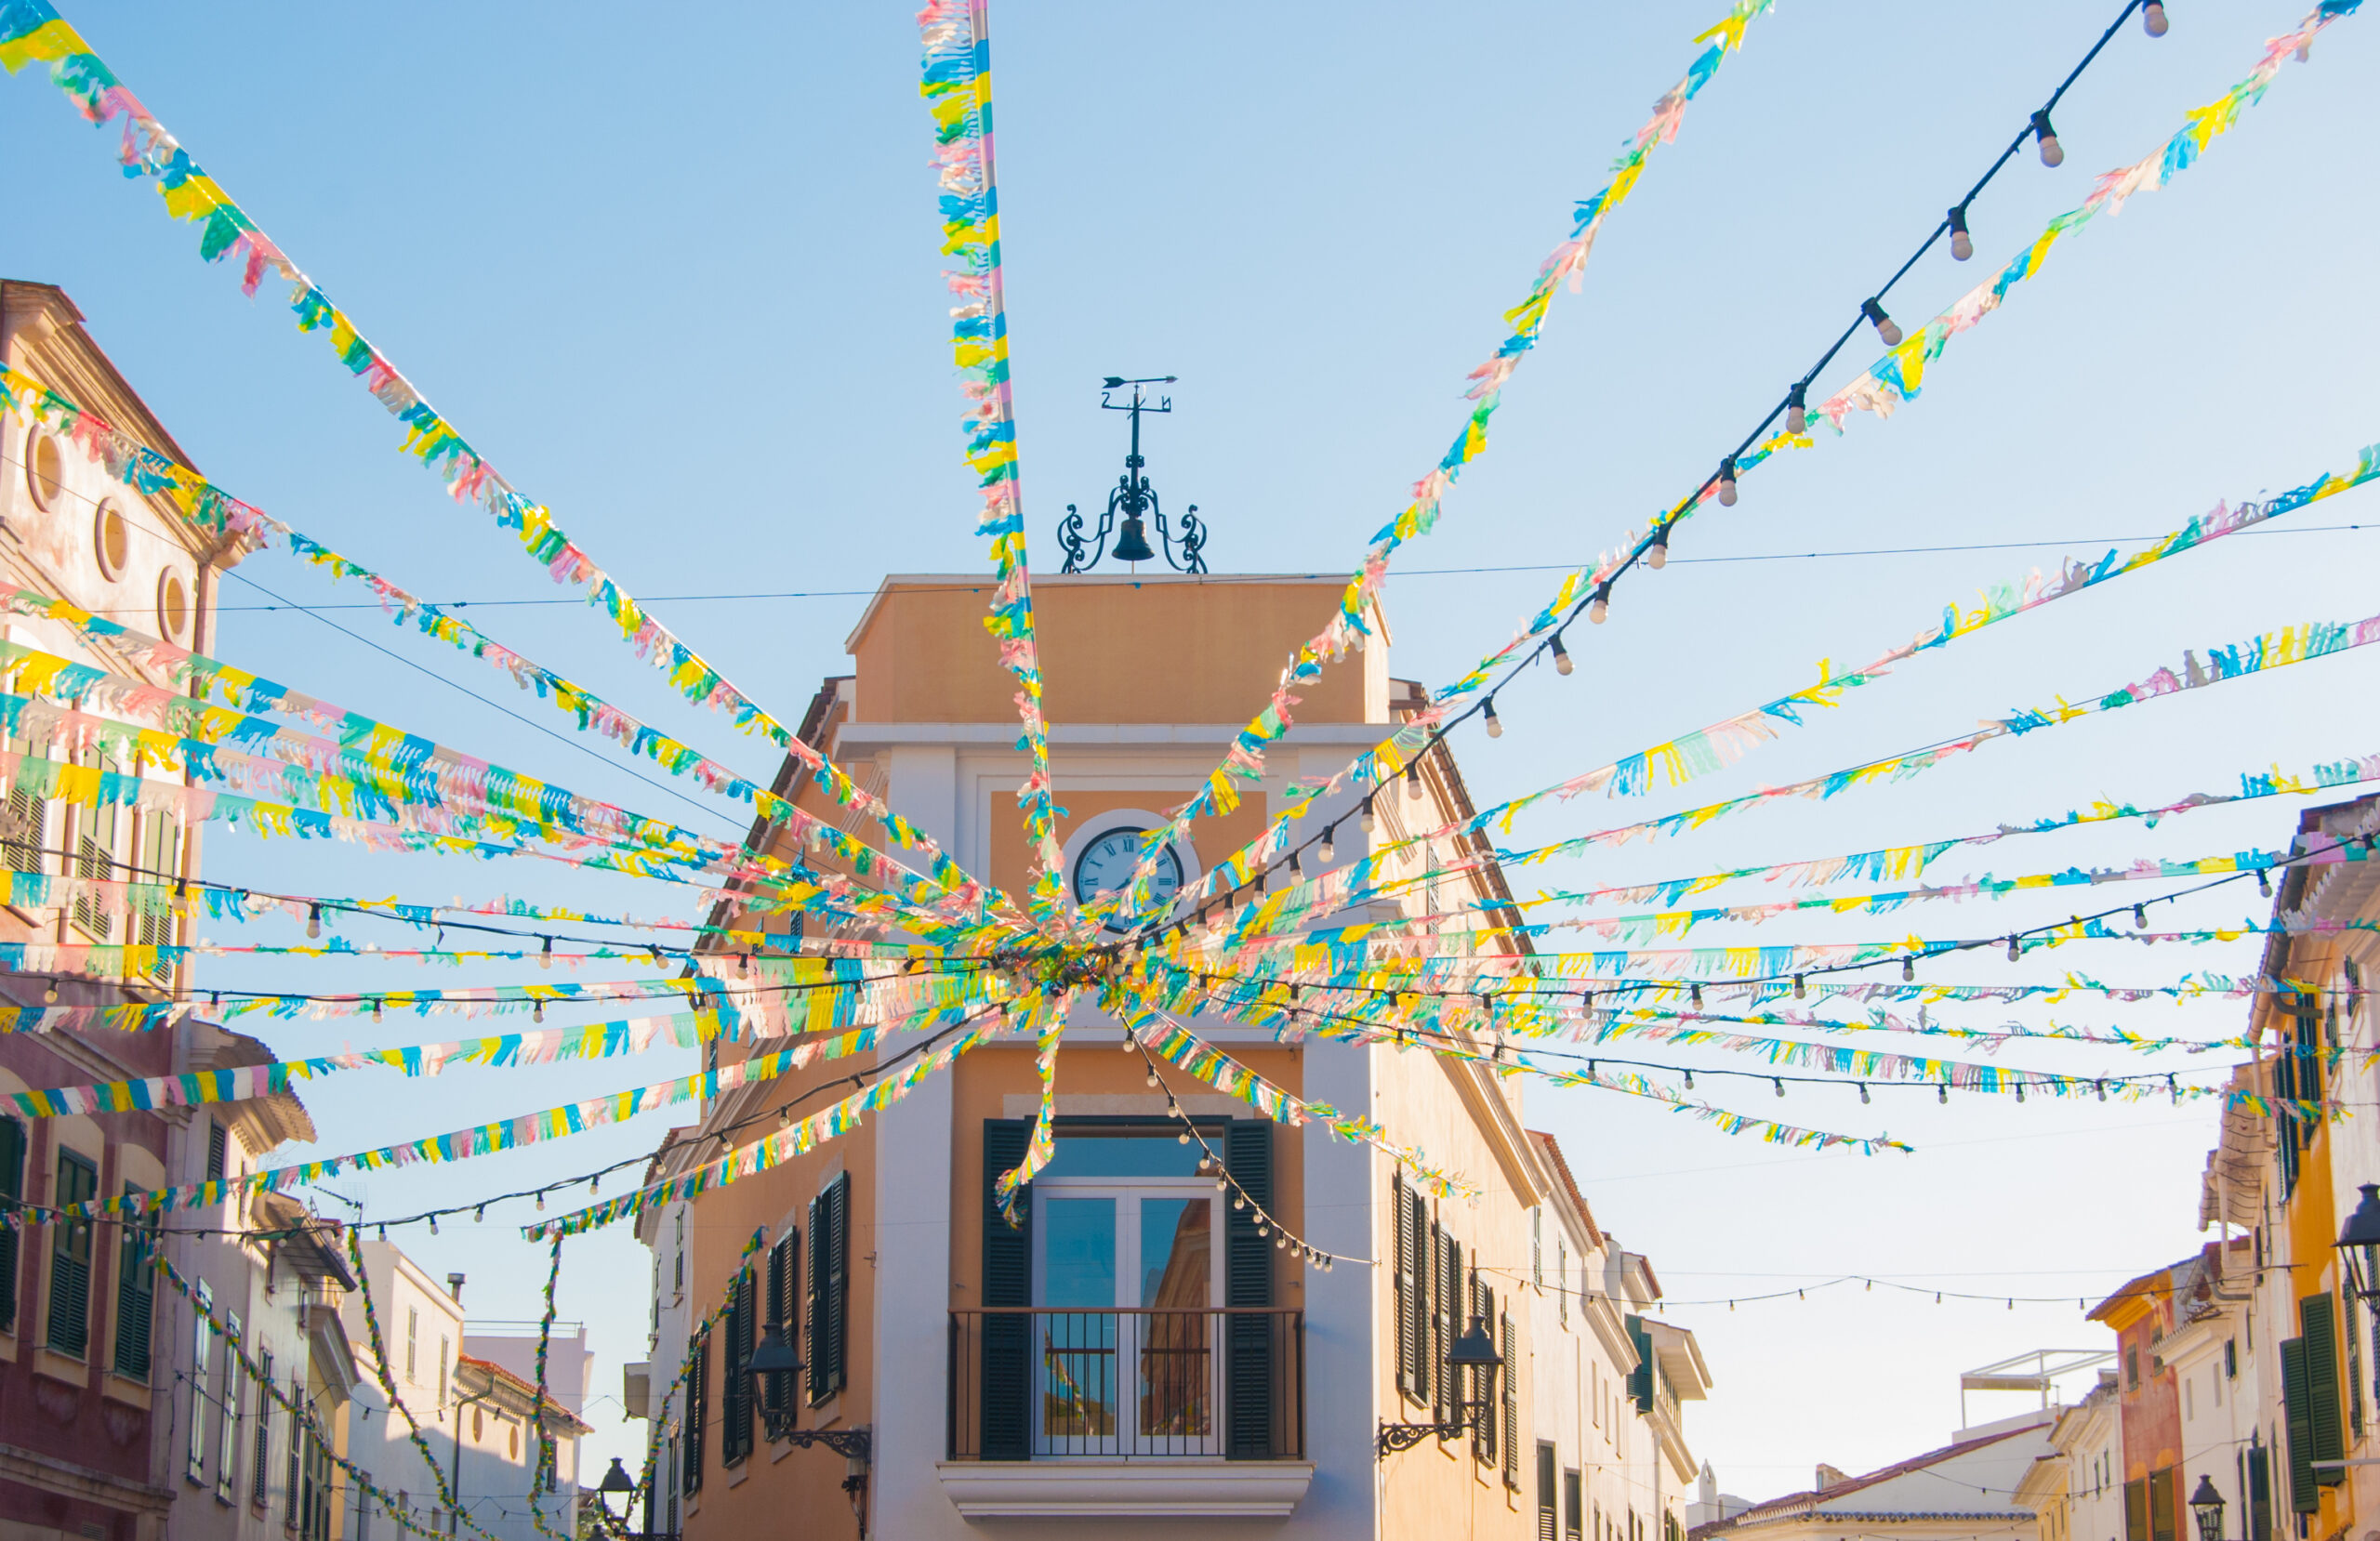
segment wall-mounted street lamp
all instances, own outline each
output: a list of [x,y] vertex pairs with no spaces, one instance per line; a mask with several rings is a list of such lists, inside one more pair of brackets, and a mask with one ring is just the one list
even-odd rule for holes
[[2203,1472],[2188,1504],[2197,1525],[2200,1541],[2222,1541],[2222,1515],[2226,1501]]
[[1462,1416],[1453,1423],[1381,1423],[1378,1436],[1378,1453],[1381,1457],[1415,1447],[1427,1438],[1451,1439],[1477,1430],[1493,1401],[1494,1374],[1504,1363],[1491,1340],[1483,1316],[1474,1315],[1468,1327],[1448,1351],[1447,1365],[1450,1374],[1467,1371],[1476,1372],[1481,1397],[1456,1404]]
[[866,1426],[829,1429],[795,1428],[794,1377],[805,1367],[786,1337],[782,1324],[773,1321],[766,1323],[746,1367],[755,1398],[760,1407],[764,1434],[769,1442],[787,1442],[801,1449],[823,1445],[846,1459],[848,1472],[841,1485],[851,1500],[862,1541],[866,1537],[866,1493],[872,1449],[871,1429]]
[[[2373,1314],[2376,1329],[2380,1327],[2380,1184],[2366,1183],[2360,1186],[2360,1198],[2334,1245],[2341,1252],[2352,1294],[2364,1301]],[[2380,1364],[2375,1364],[2375,1396],[2380,1396]]]

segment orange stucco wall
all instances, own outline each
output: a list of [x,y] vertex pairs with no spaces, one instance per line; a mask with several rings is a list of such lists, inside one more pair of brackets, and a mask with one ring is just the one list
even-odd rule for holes
[[[1051,722],[1241,724],[1268,700],[1288,657],[1328,622],[1342,589],[1330,582],[1170,579],[1133,584],[1040,576],[1035,582],[1036,629],[1045,686],[1044,714]],[[1013,722],[1016,684],[1001,668],[983,625],[991,590],[948,579],[891,579],[851,639],[859,682],[855,717],[867,721]],[[1379,701],[1368,707],[1364,659],[1352,654],[1302,691],[1299,721],[1358,722],[1383,718]]]

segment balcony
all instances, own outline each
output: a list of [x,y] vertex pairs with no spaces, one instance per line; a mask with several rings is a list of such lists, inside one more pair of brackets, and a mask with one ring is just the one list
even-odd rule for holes
[[1277,1517],[1289,1514],[1306,1491],[1314,1468],[1305,1461],[1303,1312],[1265,1308],[1071,1310],[1053,1308],[988,1308],[950,1312],[947,1368],[947,1457],[940,1470],[946,1494],[966,1517]]

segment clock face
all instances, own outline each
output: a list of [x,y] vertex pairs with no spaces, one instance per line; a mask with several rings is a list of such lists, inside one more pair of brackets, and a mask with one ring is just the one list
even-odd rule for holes
[[[1113,893],[1127,887],[1138,863],[1144,829],[1121,826],[1098,835],[1084,846],[1075,859],[1072,876],[1073,893],[1078,904],[1086,904],[1101,895]],[[1182,887],[1183,868],[1177,852],[1170,844],[1162,850],[1149,885],[1154,906],[1169,903]]]

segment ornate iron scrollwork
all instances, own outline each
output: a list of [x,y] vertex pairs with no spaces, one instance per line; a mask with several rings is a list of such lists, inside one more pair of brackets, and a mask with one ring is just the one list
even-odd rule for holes
[[[1140,388],[1148,383],[1172,383],[1174,376],[1130,380],[1110,376],[1104,382],[1102,408],[1130,413],[1131,421],[1130,445],[1124,468],[1095,529],[1085,538],[1085,521],[1075,505],[1067,505],[1067,517],[1058,525],[1058,541],[1066,557],[1063,573],[1088,573],[1105,556],[1133,564],[1153,560],[1161,552],[1169,566],[1179,572],[1202,574],[1208,571],[1202,553],[1209,531],[1193,504],[1182,520],[1178,535],[1170,528],[1158,497],[1144,472],[1145,460],[1140,450],[1141,417],[1144,412],[1165,415],[1171,411],[1170,396],[1149,404]],[[1110,392],[1129,385],[1132,388],[1132,401],[1120,406],[1110,400]],[[1152,548],[1146,531],[1154,523],[1158,543]]]

